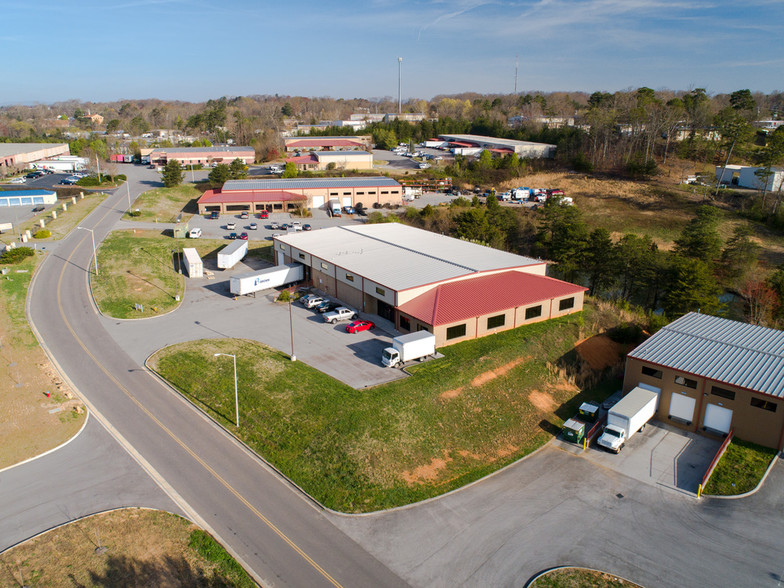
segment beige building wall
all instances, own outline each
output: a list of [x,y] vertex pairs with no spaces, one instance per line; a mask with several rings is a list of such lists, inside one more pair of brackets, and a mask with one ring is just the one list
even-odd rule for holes
[[[551,317],[552,300],[546,300],[517,308],[515,319],[517,325],[529,324],[549,320]],[[537,307],[540,308],[540,313],[536,316],[532,316],[526,318],[527,313],[533,315]]]

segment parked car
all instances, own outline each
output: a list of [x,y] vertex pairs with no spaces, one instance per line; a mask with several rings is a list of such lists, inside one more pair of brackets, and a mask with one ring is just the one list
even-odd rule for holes
[[44,174],[43,172],[39,171],[34,171],[25,175],[25,178],[30,179],[35,179],[43,176]]
[[309,224],[304,224],[302,228],[303,228],[304,231],[310,231],[312,230],[312,226]]
[[37,206],[32,209],[33,214],[34,213],[44,212],[45,208],[44,206]]
[[282,230],[286,231],[289,229],[289,225],[285,223],[282,223],[279,228]]
[[248,233],[246,232],[242,232],[239,237],[239,239],[247,241],[249,238]]
[[251,222],[248,228],[251,230],[257,230],[258,228],[258,226],[256,222]]
[[356,312],[349,308],[345,307],[339,307],[334,310],[329,312],[326,312],[322,315],[325,322],[332,324],[336,323],[337,321],[348,320],[352,320],[357,318]]
[[346,331],[349,333],[356,333],[372,329],[376,326],[373,322],[365,320],[357,320],[350,323],[346,326]]
[[197,227],[192,229],[191,229],[189,233],[189,238],[200,238],[202,235],[202,229]]
[[328,300],[317,306],[316,309],[319,313],[323,313],[332,311],[341,306],[340,303],[334,301]]
[[81,179],[75,176],[69,176],[67,177],[62,179],[59,183],[65,185],[73,185],[75,184]]
[[343,208],[343,212],[348,215],[351,215],[355,214],[355,210],[354,210],[353,206],[344,206]]
[[319,296],[312,296],[308,297],[304,297],[307,299],[303,301],[303,305],[307,308],[314,308],[323,303],[324,299]]
[[236,223],[234,222],[229,222],[228,224],[227,222],[226,229],[228,230],[232,230],[236,229]]
[[26,183],[26,178],[22,176],[11,179],[10,182],[12,184],[22,184]]
[[219,217],[219,212],[217,211],[212,211],[209,216],[209,219],[214,220],[218,219]]
[[246,211],[242,211],[239,217],[241,219],[248,219],[249,217],[249,213]]
[[268,211],[264,210],[263,210],[258,213],[258,218],[261,219],[267,219],[269,218],[269,214]]
[[279,230],[280,228],[279,223],[274,221],[270,223],[269,228],[271,230]]
[[302,225],[300,221],[292,221],[290,227],[292,229],[296,231],[301,231],[302,229]]
[[236,240],[238,236],[239,235],[235,232],[231,232],[228,238],[231,240]]

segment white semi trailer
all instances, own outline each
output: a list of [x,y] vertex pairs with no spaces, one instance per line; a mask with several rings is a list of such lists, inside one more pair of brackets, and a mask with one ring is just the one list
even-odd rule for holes
[[658,393],[639,387],[635,387],[608,411],[607,424],[597,443],[608,450],[619,453],[627,440],[644,427],[647,422],[654,416],[658,403]]
[[419,331],[419,332],[403,335],[393,338],[391,347],[385,348],[382,352],[382,364],[387,367],[392,367],[405,362],[423,358],[427,356],[435,354],[435,344],[436,340],[435,335],[427,331]]
[[217,264],[219,269],[230,269],[246,256],[248,249],[248,241],[244,240],[235,240],[217,253]]
[[267,289],[281,286],[297,282],[304,279],[304,267],[300,264],[285,264],[250,273],[230,277],[230,292],[235,295],[246,295]]

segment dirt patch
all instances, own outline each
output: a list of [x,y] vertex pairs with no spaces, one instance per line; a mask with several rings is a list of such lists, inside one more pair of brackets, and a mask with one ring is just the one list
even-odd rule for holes
[[578,342],[575,347],[580,357],[588,363],[593,370],[600,371],[616,364],[620,359],[624,351],[624,346],[611,340],[607,335],[597,335]]
[[471,386],[476,387],[480,386],[494,379],[504,375],[519,364],[530,359],[527,357],[520,357],[496,369],[485,372],[474,378],[471,382]]
[[540,411],[549,413],[554,411],[557,405],[554,399],[546,393],[536,390],[530,392],[528,397],[529,401]]
[[507,444],[496,451],[497,458],[502,459],[514,454],[518,451],[519,448],[511,444]]
[[465,387],[461,387],[445,391],[439,394],[439,398],[444,399],[453,399],[459,396],[463,391]]
[[406,470],[401,473],[401,477],[410,485],[418,484],[418,483],[435,481],[439,476],[439,472],[445,468],[452,459],[445,455],[445,458],[433,458],[428,464],[417,467],[412,471]]

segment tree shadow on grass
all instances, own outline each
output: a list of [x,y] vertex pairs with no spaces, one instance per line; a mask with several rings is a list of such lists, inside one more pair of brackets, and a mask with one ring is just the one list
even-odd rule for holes
[[[157,586],[169,586],[219,588],[234,586],[233,582],[213,572],[204,570],[198,566],[194,566],[183,557],[165,557],[161,560],[141,560],[120,555],[116,556],[111,555],[106,558],[104,571],[89,571],[90,586],[106,587]],[[68,575],[74,586],[86,586],[77,581],[73,575]]]

